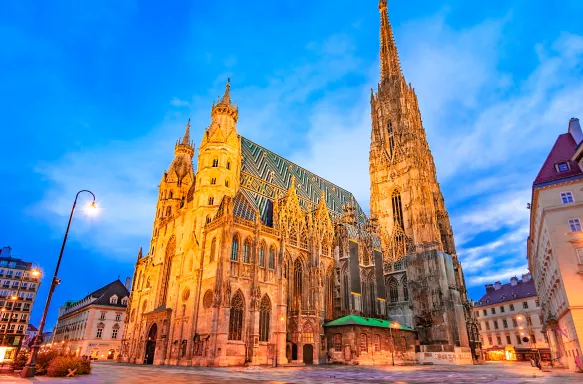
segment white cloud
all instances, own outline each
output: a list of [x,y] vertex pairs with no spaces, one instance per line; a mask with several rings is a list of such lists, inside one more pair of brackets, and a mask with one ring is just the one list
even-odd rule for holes
[[174,97],[170,102],[170,103],[172,106],[180,108],[181,107],[189,107],[190,105],[191,104],[187,101],[182,100],[176,97]]

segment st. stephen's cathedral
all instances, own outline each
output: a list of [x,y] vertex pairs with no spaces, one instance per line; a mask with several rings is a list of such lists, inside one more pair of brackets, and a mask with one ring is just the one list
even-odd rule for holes
[[407,356],[419,362],[419,356],[434,352],[446,353],[467,352],[470,341],[466,327],[467,299],[462,268],[457,258],[452,230],[425,133],[414,88],[407,83],[402,73],[387,9],[387,0],[380,0],[380,81],[377,92],[371,92],[370,193],[370,217],[365,214],[351,193],[237,133],[238,109],[231,99],[230,82],[211,110],[211,121],[199,144],[196,170],[192,162],[196,149],[190,137],[190,120],[183,137],[176,143],[174,160],[161,178],[150,247],[138,255],[122,346],[122,361],[143,364],[192,365],[218,366],[252,364],[325,363],[335,361],[365,363],[378,354],[377,364],[397,344],[386,324],[397,324],[402,331],[401,357]]

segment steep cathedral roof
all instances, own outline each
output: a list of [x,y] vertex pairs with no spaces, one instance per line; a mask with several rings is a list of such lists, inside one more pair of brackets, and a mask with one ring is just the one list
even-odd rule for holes
[[333,216],[339,217],[344,213],[342,208],[348,204],[354,206],[358,221],[363,222],[365,215],[352,193],[303,168],[292,162],[241,136],[242,168],[241,186],[246,198],[258,208],[263,222],[267,225],[271,225],[273,205],[273,201],[285,195],[291,184],[292,177],[295,177],[295,184],[301,207],[308,211],[315,211],[323,192],[326,199],[326,205]]

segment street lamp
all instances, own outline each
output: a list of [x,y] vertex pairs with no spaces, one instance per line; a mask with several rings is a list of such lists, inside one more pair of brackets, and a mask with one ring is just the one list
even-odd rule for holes
[[94,198],[88,209],[89,212],[95,212],[96,208],[95,201],[95,196],[90,190],[82,190],[77,192],[71,211],[62,245],[49,291],[41,320],[39,324],[38,332],[34,342],[29,360],[22,371],[21,377],[26,378],[32,377],[35,375],[36,367],[36,358],[40,348],[42,335],[48,311],[53,293],[56,287],[60,283],[60,279],[57,277],[68,235],[73,216],[77,202],[78,197],[80,193],[85,192],[89,193]]
[[397,322],[391,322],[389,329],[390,329],[390,335],[392,342],[392,347],[391,351],[392,363],[393,367],[395,365],[394,356],[395,344],[395,340],[393,336],[392,331],[393,328],[398,329],[400,328],[400,324]]

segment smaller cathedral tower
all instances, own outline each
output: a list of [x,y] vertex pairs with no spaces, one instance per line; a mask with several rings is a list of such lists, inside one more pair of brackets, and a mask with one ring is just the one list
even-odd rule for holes
[[233,197],[238,189],[241,166],[241,153],[239,137],[237,132],[236,125],[238,118],[238,110],[236,104],[232,103],[230,92],[230,78],[227,83],[223,97],[218,99],[217,104],[213,103],[211,114],[211,123],[204,133],[199,150],[195,200],[195,207],[201,210],[199,216],[201,221],[197,227],[201,228],[213,218],[224,196]]
[[156,210],[156,221],[153,229],[156,230],[158,224],[164,219],[173,216],[179,210],[185,206],[188,192],[194,183],[195,177],[192,162],[194,151],[194,144],[190,139],[190,119],[186,125],[184,136],[176,142],[175,148],[174,152],[175,156],[168,170],[164,172],[159,188],[159,195]]

